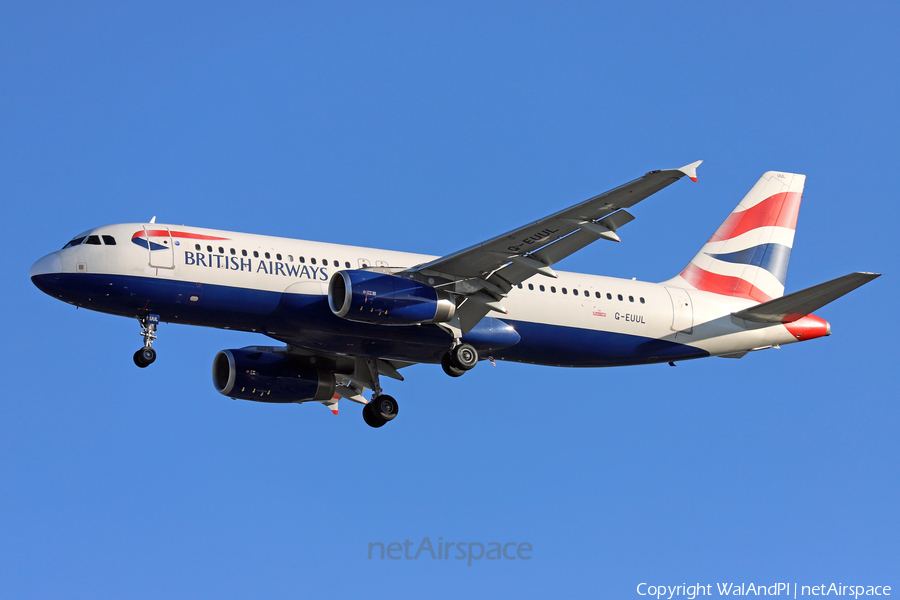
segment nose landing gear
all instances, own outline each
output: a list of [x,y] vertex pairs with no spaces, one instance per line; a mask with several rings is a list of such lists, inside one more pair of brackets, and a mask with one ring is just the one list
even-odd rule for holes
[[153,363],[156,359],[156,352],[152,347],[152,343],[157,337],[155,333],[158,327],[159,321],[159,315],[151,314],[138,318],[142,329],[141,334],[144,340],[144,347],[135,352],[133,359],[137,367],[144,368]]
[[154,362],[156,358],[156,351],[151,347],[145,347],[136,351],[133,358],[136,365],[141,368],[145,368]]

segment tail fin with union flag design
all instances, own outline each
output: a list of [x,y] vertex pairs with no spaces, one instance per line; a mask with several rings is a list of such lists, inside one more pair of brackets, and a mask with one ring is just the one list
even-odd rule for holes
[[763,175],[682,272],[666,284],[763,302],[783,296],[787,271],[805,179],[805,175],[770,171]]

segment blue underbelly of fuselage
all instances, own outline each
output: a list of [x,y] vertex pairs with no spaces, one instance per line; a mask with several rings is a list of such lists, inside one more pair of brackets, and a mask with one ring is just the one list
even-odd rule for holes
[[[127,317],[156,313],[166,322],[263,333],[275,339],[316,351],[367,356],[413,362],[438,363],[452,341],[449,333],[434,325],[406,326],[387,326],[353,322],[337,317],[332,313],[324,296],[285,293],[182,281],[167,278],[95,274],[54,273],[33,276],[32,280],[38,288],[57,299],[92,310]],[[709,356],[704,350],[673,342],[592,329],[568,327],[508,319],[485,318],[478,327],[462,338],[477,348],[481,356],[509,361],[554,366],[587,367],[616,366],[664,362]]]

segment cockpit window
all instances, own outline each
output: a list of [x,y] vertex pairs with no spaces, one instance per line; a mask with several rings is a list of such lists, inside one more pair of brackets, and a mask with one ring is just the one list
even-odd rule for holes
[[64,249],[79,245],[85,240],[85,237],[77,237],[66,244],[63,248]]
[[101,243],[100,239],[98,235],[91,235],[89,236],[88,236],[84,243],[86,244],[95,245],[101,245]]
[[116,241],[114,237],[109,235],[103,235],[102,238],[105,245],[116,245]]

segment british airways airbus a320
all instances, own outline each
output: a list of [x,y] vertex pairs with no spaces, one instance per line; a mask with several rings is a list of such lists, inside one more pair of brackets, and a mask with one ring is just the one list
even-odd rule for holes
[[[854,273],[784,296],[785,281],[805,176],[781,172],[766,172],[682,272],[666,282],[652,283],[552,270],[555,263],[599,239],[619,241],[617,230],[634,219],[627,209],[685,176],[696,181],[697,162],[679,169],[653,171],[629,183],[507,233],[443,257],[154,223],[109,225],[86,231],[34,264],[29,275],[38,289],[71,305],[139,320],[145,345],[133,355],[138,367],[148,367],[157,357],[152,345],[160,321],[261,333],[286,345],[223,350],[215,356],[211,373],[216,390],[230,398],[279,403],[321,402],[337,414],[340,398],[360,403],[366,424],[378,428],[398,415],[398,402],[382,392],[381,376],[401,380],[400,369],[416,363],[439,363],[448,376],[459,377],[485,359],[568,367],[601,367],[673,362],[712,356],[739,358],[754,351],[830,335],[830,324],[810,313],[879,276],[873,273]],[[371,402],[363,396],[371,388]]]

